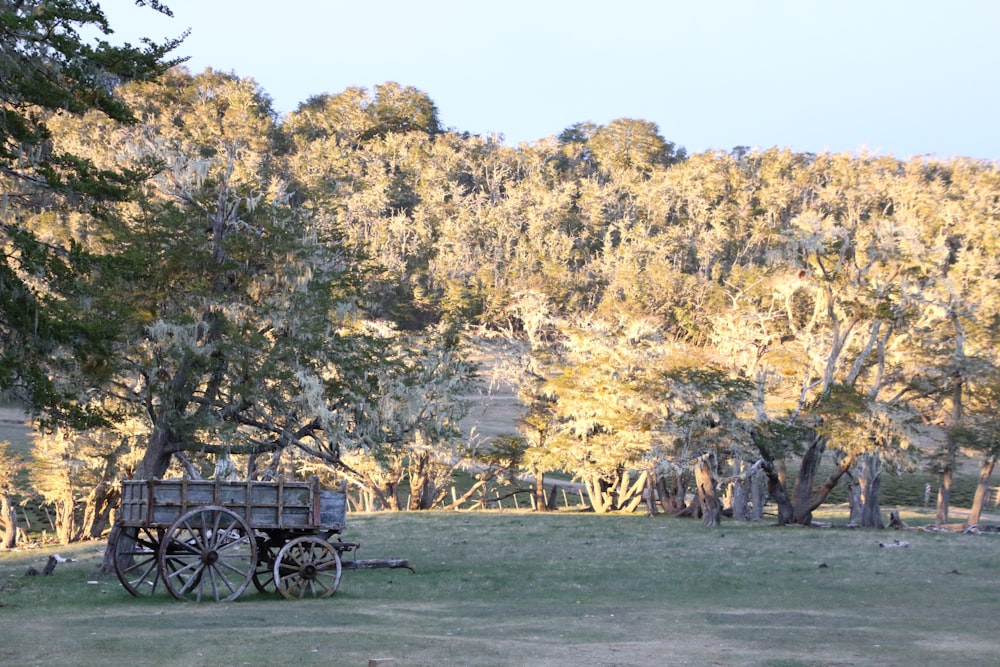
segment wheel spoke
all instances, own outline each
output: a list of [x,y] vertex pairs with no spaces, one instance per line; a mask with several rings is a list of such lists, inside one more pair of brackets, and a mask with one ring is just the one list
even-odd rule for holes
[[224,562],[220,561],[214,565],[213,569],[218,570],[221,574],[225,572],[243,576],[246,571],[248,563],[244,562],[239,563],[240,567],[230,562]]
[[107,547],[112,550],[115,573],[124,588],[132,595],[137,597],[155,594],[159,578],[157,570],[157,553],[159,545],[158,534],[154,534],[146,527],[120,527],[114,539]]
[[222,532],[220,529],[221,521],[224,515],[220,512],[215,512],[213,515],[213,523],[212,528],[208,536],[210,541],[210,548],[217,549],[220,543]]
[[[136,587],[144,583],[151,583],[155,588],[156,578],[156,562],[155,558],[147,558],[142,561],[136,561],[134,565],[123,570],[132,585]],[[153,577],[149,577],[150,573],[152,573]]]
[[257,542],[247,537],[252,534],[245,522],[239,515],[224,507],[206,506],[190,511],[176,521],[168,531],[169,539],[160,550],[160,570],[168,589],[175,598],[200,600],[210,597],[215,601],[232,600],[239,596],[254,577],[256,571]]
[[253,578],[254,585],[261,593],[272,593],[277,590],[273,570],[275,560],[279,548],[275,547],[270,535],[258,534],[255,538],[257,545],[258,556],[257,565]]
[[329,543],[319,537],[309,536],[302,536],[291,541],[282,548],[275,559],[274,570],[275,583],[280,593],[287,598],[326,597],[334,593],[339,583],[342,569],[338,553]]
[[180,580],[181,586],[176,591],[182,596],[190,590],[193,585],[200,581],[202,572],[201,562],[195,562],[182,568],[180,568],[171,573],[167,579],[168,584],[175,580]]
[[228,582],[226,582],[224,578],[216,567],[210,567],[208,568],[209,577],[208,577],[211,587],[212,594],[214,599],[218,600],[220,596],[219,586],[217,579],[222,579],[224,584],[225,582],[229,588],[231,594],[233,590],[232,587],[228,586]]

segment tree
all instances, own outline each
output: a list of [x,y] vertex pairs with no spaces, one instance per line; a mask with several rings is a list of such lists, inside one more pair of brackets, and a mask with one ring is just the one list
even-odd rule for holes
[[[0,278],[0,385],[24,400],[34,413],[45,412],[53,421],[92,422],[100,417],[81,410],[75,388],[58,383],[47,370],[53,360],[102,356],[114,328],[90,318],[79,302],[87,293],[79,284],[96,268],[95,261],[72,242],[56,245],[40,241],[25,220],[33,214],[63,210],[99,210],[105,202],[123,199],[143,173],[97,168],[89,160],[61,149],[50,133],[50,121],[59,114],[79,115],[92,110],[116,122],[131,123],[136,119],[114,89],[121,82],[154,78],[181,60],[165,58],[184,37],[159,44],[144,39],[141,46],[115,46],[100,38],[88,44],[79,33],[94,28],[104,37],[113,33],[97,3],[83,0],[0,2],[0,185],[6,204],[0,212],[0,242],[4,247]],[[169,14],[169,10],[157,1],[140,3]]]
[[[430,159],[441,130],[434,105],[425,93],[390,82],[376,87],[374,98],[363,88],[350,88],[338,94],[313,97],[288,116],[282,126],[289,148],[287,158],[289,173],[306,206],[335,218],[347,245],[356,251],[370,268],[367,302],[376,316],[386,317],[407,328],[416,329],[437,320],[435,289],[427,274],[438,220],[448,213],[437,208],[440,176],[451,161],[446,149],[439,152],[440,166]],[[425,211],[425,200],[433,202],[431,211]]]
[[[546,451],[547,465],[569,471],[583,482],[595,512],[632,511],[642,502],[644,492],[653,486],[656,472],[670,462],[688,467],[695,461],[707,465],[706,452],[732,451],[747,429],[742,424],[745,417],[746,388],[692,347],[667,340],[653,320],[624,318],[610,322],[594,318],[554,321],[554,330],[533,345],[534,373],[544,378],[524,426],[525,436]],[[702,490],[715,499],[715,484]],[[702,481],[703,466],[697,470]]]
[[952,480],[960,453],[988,454],[991,438],[981,424],[985,416],[975,394],[988,394],[996,372],[997,270],[997,213],[994,194],[999,179],[996,168],[967,160],[947,161],[913,160],[901,166],[892,184],[887,206],[904,231],[898,235],[916,259],[899,278],[900,302],[907,315],[907,325],[902,331],[897,368],[901,395],[917,410],[925,429],[936,437],[927,447],[934,452],[927,458],[930,469],[940,477],[936,522],[947,524]]
[[445,323],[417,332],[401,332],[387,323],[364,322],[364,326],[373,343],[364,385],[340,397],[337,411],[340,453],[326,446],[307,450],[314,460],[304,466],[307,470],[326,465],[377,499],[379,506],[394,510],[402,509],[401,493],[404,483],[410,487],[408,510],[430,509],[441,502],[456,469],[467,462],[474,453],[474,447],[463,439],[459,424],[468,407],[463,397],[470,391],[475,377],[475,368],[466,358],[466,346],[455,324]]
[[684,149],[677,149],[674,144],[663,139],[656,124],[648,121],[622,118],[611,121],[608,125],[597,128],[590,137],[588,143],[595,159],[606,170],[613,173],[632,172],[640,174],[647,174],[656,166],[668,166],[684,159],[686,155]]
[[[900,293],[900,279],[920,264],[920,259],[899,227],[885,201],[899,164],[890,159],[853,160],[847,156],[823,156],[806,165],[813,174],[811,192],[796,215],[777,210],[769,217],[788,222],[783,237],[761,258],[769,263],[732,272],[727,281],[734,307],[729,315],[714,319],[716,345],[725,345],[762,388],[758,408],[762,419],[755,441],[768,470],[772,495],[778,503],[780,522],[810,523],[812,512],[856,464],[875,452],[897,450],[908,442],[903,419],[883,417],[904,414],[885,393],[898,385],[894,342],[905,325],[908,312]],[[777,465],[786,453],[800,452],[800,464],[790,495]],[[834,472],[816,488],[819,466],[829,447],[837,458]],[[786,413],[781,424],[765,424],[776,411]],[[867,466],[871,473],[882,468]],[[876,495],[869,498],[877,508]]]

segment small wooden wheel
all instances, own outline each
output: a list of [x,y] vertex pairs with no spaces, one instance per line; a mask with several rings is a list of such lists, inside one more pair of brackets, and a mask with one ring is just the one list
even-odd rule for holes
[[274,593],[276,589],[274,578],[274,563],[283,542],[266,534],[257,534],[258,559],[253,578],[253,582],[258,591],[262,593]]
[[151,529],[142,527],[122,526],[115,533],[107,548],[112,551],[115,573],[124,588],[132,595],[136,597],[152,596],[156,591],[159,578],[158,567],[158,552],[163,533],[162,529]]
[[190,510],[177,519],[166,532],[160,548],[159,557],[160,574],[169,592],[177,599],[199,601],[206,599],[217,601],[230,601],[236,599],[252,581],[257,561],[257,545],[253,533],[244,519],[224,507],[208,505]]
[[330,597],[338,588],[342,572],[342,566],[339,554],[329,542],[320,538],[311,536],[303,536],[292,540],[282,547],[275,560],[273,577],[279,591],[285,598]]

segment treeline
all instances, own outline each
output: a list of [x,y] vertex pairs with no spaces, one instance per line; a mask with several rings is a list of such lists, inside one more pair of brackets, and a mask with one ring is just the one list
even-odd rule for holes
[[[47,117],[52,144],[98,172],[135,174],[124,196],[85,208],[8,177],[6,218],[29,230],[41,248],[66,248],[66,281],[30,281],[28,252],[16,251],[20,278],[60,321],[81,329],[87,346],[53,345],[44,356],[51,400],[40,406],[30,485],[56,508],[64,540],[102,533],[115,502],[115,479],[127,477],[320,475],[351,480],[388,509],[447,507],[453,474],[462,466],[475,477],[471,493],[489,493],[511,478],[535,478],[536,507],[546,507],[542,476],[559,470],[582,482],[595,511],[631,511],[655,496],[667,511],[698,513],[708,524],[720,521],[723,489],[735,517],[758,517],[766,499],[776,503],[781,523],[806,523],[837,483],[847,483],[855,522],[880,527],[880,476],[930,464],[941,478],[937,520],[947,523],[950,481],[960,453],[973,453],[983,461],[981,490],[970,522],[976,522],[1000,443],[995,415],[1000,282],[1000,173],[994,164],[973,160],[737,149],[688,155],[644,119],[573,125],[557,136],[518,146],[440,126],[437,108],[424,92],[394,83],[315,96],[280,120],[255,81],[211,71],[195,75],[176,67],[154,81],[129,83],[117,90],[136,118],[126,125],[100,112]],[[486,353],[494,379],[514,383],[526,414],[507,437],[484,443],[458,429],[478,380],[473,360]],[[28,395],[23,375],[9,387]]]

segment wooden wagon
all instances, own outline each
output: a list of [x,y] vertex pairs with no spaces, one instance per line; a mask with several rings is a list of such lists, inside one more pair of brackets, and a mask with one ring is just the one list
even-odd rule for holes
[[[134,596],[154,595],[161,583],[176,599],[228,601],[237,598],[252,583],[262,592],[278,590],[285,598],[328,597],[338,589],[344,564],[341,556],[359,545],[341,541],[338,536],[346,526],[346,493],[322,491],[316,478],[309,482],[232,482],[189,480],[123,481],[121,510],[118,529],[108,548],[113,549],[116,574],[124,587]],[[383,561],[382,567],[410,567],[406,561]]]

